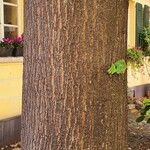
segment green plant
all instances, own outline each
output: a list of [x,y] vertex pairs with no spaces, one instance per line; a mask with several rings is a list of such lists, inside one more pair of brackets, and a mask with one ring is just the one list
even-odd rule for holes
[[24,39],[22,34],[21,36],[18,36],[13,39],[7,38],[8,37],[3,38],[0,42],[0,47],[8,49],[9,48],[22,48],[23,46]]
[[23,34],[20,36],[18,36],[14,38],[12,43],[15,49],[16,48],[22,48],[23,46],[24,39]]
[[13,48],[13,40],[12,40],[8,38],[3,38],[0,42],[0,46],[1,48],[5,48],[8,49]]
[[139,35],[140,44],[145,56],[150,56],[150,46],[149,48],[150,42],[150,27],[146,28],[144,28]]
[[125,60],[121,59],[122,60],[119,60],[112,64],[110,68],[109,68],[107,72],[109,72],[107,73],[111,75],[118,74],[123,74],[126,70],[127,66]]
[[144,60],[144,56],[142,50],[135,48],[129,48],[127,51],[127,64],[132,67],[132,69],[136,70],[137,69],[141,68],[143,65],[144,61],[142,60]]
[[144,99],[143,104],[144,105],[142,109],[140,111],[140,116],[136,119],[136,123],[137,121],[138,123],[143,121],[146,120],[147,120],[147,123],[150,123],[150,99]]

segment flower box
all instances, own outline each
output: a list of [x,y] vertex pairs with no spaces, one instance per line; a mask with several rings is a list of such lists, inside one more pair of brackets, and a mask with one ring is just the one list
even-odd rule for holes
[[12,56],[16,57],[19,56],[23,56],[23,40],[24,42],[23,37],[23,35],[19,36],[18,36],[12,39],[11,39],[7,37],[3,38],[0,42],[0,57],[5,57]]
[[12,54],[12,56],[17,57],[23,56],[23,47],[16,47],[18,48],[14,48]]
[[13,48],[10,48],[0,47],[0,57],[8,57],[12,56]]

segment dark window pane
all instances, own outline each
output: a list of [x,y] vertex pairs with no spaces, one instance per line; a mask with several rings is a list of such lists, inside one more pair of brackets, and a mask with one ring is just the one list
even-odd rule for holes
[[17,7],[13,6],[4,5],[4,24],[18,25],[17,24]]
[[18,29],[13,27],[4,27],[4,36],[6,37],[13,38],[17,36],[18,34]]
[[17,0],[4,0],[4,2],[13,3],[13,4],[17,4]]

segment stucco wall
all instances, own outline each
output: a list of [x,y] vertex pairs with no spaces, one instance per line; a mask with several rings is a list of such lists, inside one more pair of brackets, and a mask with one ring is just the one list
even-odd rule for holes
[[128,87],[133,87],[146,84],[150,84],[150,74],[149,76],[150,70],[150,62],[147,60],[150,58],[146,57],[148,58],[145,58],[145,63],[146,65],[139,70],[135,72],[132,68],[131,70],[131,67],[128,67]]
[[138,2],[144,5],[149,5],[150,7],[150,0],[136,0],[136,2]]
[[17,116],[21,114],[22,93],[22,81],[23,63],[23,58],[15,58],[11,57],[13,58],[0,58],[0,120],[15,116]]
[[135,9],[136,5],[135,7],[136,4],[135,1],[130,0],[129,2],[128,15],[128,47],[134,47],[135,45],[135,29],[136,17],[136,13]]

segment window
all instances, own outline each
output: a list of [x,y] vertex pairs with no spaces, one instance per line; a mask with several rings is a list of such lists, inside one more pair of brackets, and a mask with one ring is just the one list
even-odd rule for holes
[[18,1],[20,0],[0,0],[0,8],[1,6],[0,13],[0,38],[7,37],[12,38],[18,35],[19,26],[18,11]]

